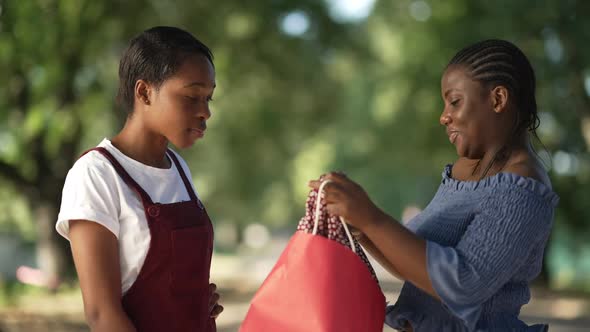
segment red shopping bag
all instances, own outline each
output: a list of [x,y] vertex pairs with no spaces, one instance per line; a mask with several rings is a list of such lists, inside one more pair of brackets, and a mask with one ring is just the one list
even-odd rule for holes
[[[312,232],[316,234],[338,242],[346,247],[351,246],[351,241],[354,246],[355,252],[368,268],[374,280],[378,281],[374,270],[359,243],[348,236],[346,224],[342,222],[338,216],[333,216],[329,215],[325,203],[321,202],[317,205],[318,199],[323,199],[319,191],[314,189],[309,192],[306,204],[306,210],[305,214],[301,219],[297,227],[298,231]],[[316,218],[319,222],[315,223]]]
[[[291,239],[271,272],[255,295],[245,319],[240,328],[240,332],[382,332],[385,313],[385,298],[378,284],[372,277],[368,268],[354,251],[354,247],[348,248],[337,242],[315,234],[318,228],[314,226],[314,232],[308,233],[298,230]],[[316,213],[315,224],[319,222],[319,213]],[[343,222],[347,235],[351,239],[349,231]]]

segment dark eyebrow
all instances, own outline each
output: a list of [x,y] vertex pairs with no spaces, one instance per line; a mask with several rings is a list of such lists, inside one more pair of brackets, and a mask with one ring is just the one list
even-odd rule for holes
[[[200,82],[193,82],[184,86],[184,88],[188,88],[196,86],[204,88],[211,88],[211,86],[208,84]],[[213,88],[216,88],[216,84],[214,83],[212,87]]]
[[448,89],[444,94],[444,97],[447,97],[448,94],[453,91],[461,91],[461,90],[454,88],[450,88],[452,89]]

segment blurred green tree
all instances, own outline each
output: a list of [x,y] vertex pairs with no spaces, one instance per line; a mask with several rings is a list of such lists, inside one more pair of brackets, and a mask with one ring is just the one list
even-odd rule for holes
[[565,227],[571,236],[581,236],[590,229],[590,211],[584,207],[590,196],[589,148],[590,144],[590,44],[590,21],[584,19],[590,12],[589,3],[580,0],[514,1],[455,0],[443,1],[377,1],[368,19],[348,20],[335,16],[331,6],[339,1],[290,0],[244,1],[132,1],[46,0],[0,1],[0,74],[5,83],[0,86],[0,176],[7,189],[29,202],[36,230],[39,262],[48,275],[61,275],[70,264],[68,249],[53,230],[65,175],[80,153],[115,133],[124,122],[124,112],[117,111],[113,101],[117,86],[117,60],[130,37],[153,25],[174,25],[188,29],[214,50],[218,84],[208,134],[194,149],[182,152],[191,166],[196,186],[217,223],[244,226],[251,223],[293,228],[303,211],[307,180],[331,169],[343,169],[366,186],[367,190],[384,209],[398,217],[407,205],[425,206],[436,188],[443,165],[453,160],[454,153],[437,121],[441,108],[439,80],[445,65],[455,52],[467,44],[485,38],[505,38],[518,44],[532,60],[538,76],[538,102],[542,118],[541,137],[554,161],[551,175],[562,200],[556,217],[558,227]]
[[[258,195],[271,182],[287,174],[288,158],[296,149],[305,127],[316,128],[327,115],[335,113],[334,102],[340,98],[338,87],[325,78],[321,55],[337,47],[355,48],[355,41],[345,28],[330,19],[323,4],[312,1],[275,1],[256,3],[228,1],[208,2],[179,1],[173,2],[141,2],[56,0],[50,1],[32,0],[21,2],[0,1],[0,72],[6,83],[0,86],[0,176],[14,194],[23,196],[30,206],[35,225],[38,263],[51,280],[58,279],[71,264],[69,252],[54,230],[64,180],[68,170],[82,151],[95,145],[103,137],[112,135],[124,122],[124,112],[117,112],[113,101],[116,90],[118,58],[130,37],[153,25],[173,25],[186,28],[212,47],[216,55],[221,98],[219,121],[226,121],[208,141],[209,149],[188,156],[199,165],[195,173],[211,180],[207,196],[213,197],[211,205],[223,217],[231,216],[239,225],[255,220],[244,216],[253,216],[264,207]],[[295,37],[284,34],[280,28],[287,15],[297,10],[296,14],[311,24],[306,36]],[[315,93],[326,99],[314,98]],[[315,113],[325,107],[325,112]]]
[[0,6],[0,72],[5,82],[0,87],[0,175],[16,194],[24,196],[28,203],[35,223],[38,264],[46,272],[49,284],[55,284],[55,280],[69,264],[67,249],[63,242],[59,242],[54,228],[64,179],[68,170],[78,155],[84,138],[88,133],[104,135],[112,125],[111,95],[113,88],[107,82],[115,79],[114,63],[104,56],[105,52],[111,52],[121,45],[115,42],[132,31],[133,24],[126,18],[136,10],[118,2],[68,1],[1,1]]

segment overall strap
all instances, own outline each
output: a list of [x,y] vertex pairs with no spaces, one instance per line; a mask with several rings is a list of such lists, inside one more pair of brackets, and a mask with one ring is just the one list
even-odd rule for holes
[[91,151],[96,151],[100,153],[109,160],[119,175],[129,187],[137,193],[143,202],[144,206],[148,205],[152,205],[153,203],[150,197],[140,185],[136,182],[116,159],[108,150],[103,147],[97,147],[86,151],[82,155],[82,156]]
[[175,153],[168,149],[167,152],[173,161],[185,185],[187,191],[191,200],[193,200],[197,202],[199,202],[199,201],[192,187],[191,183],[188,179],[180,163],[175,154]]

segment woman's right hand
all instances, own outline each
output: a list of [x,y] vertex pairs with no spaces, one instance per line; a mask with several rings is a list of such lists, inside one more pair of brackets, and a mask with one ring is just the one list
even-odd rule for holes
[[216,319],[224,309],[225,308],[218,303],[220,297],[219,293],[217,293],[217,288],[216,284],[212,283],[209,286],[210,299],[209,304],[210,317]]
[[384,214],[375,204],[370,198],[362,186],[349,178],[343,172],[331,172],[320,176],[319,179],[309,181],[308,186],[319,191],[320,186],[324,185],[323,189],[324,199],[328,213],[332,216],[337,216],[345,220],[349,224],[363,231],[368,227],[381,220]]
[[92,332],[136,332],[135,328],[122,308],[121,279],[119,261],[119,254],[118,241],[114,234],[98,223],[86,220],[70,220],[69,235],[74,261],[82,292],[86,320]]

